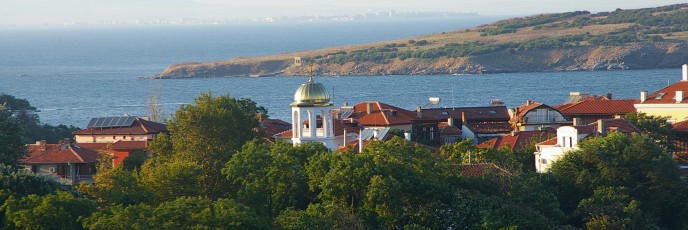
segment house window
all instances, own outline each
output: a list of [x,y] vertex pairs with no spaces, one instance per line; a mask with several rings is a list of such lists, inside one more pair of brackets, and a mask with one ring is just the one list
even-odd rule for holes
[[122,136],[122,139],[125,140],[126,138],[126,136]]
[[116,138],[116,136],[113,136],[112,139],[115,140]]
[[448,114],[448,112],[447,111],[443,111],[440,113],[444,116],[447,116]]

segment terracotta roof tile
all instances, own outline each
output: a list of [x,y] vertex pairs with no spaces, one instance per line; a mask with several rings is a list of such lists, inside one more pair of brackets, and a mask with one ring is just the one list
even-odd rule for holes
[[[674,99],[676,91],[684,91],[684,98],[682,98],[681,103],[688,103],[688,100],[685,98],[688,97],[688,81],[680,81],[657,91],[647,96],[646,101],[639,104],[673,104],[677,101]],[[657,98],[660,94],[664,94],[661,98]]]
[[672,126],[679,132],[688,132],[688,120],[684,121],[678,122],[677,123],[673,123]]
[[532,110],[540,107],[553,108],[542,103],[536,102],[529,102],[531,103],[524,104],[514,108],[515,113],[513,117],[509,120],[511,121],[509,122],[516,123],[522,119],[528,112]]
[[598,115],[602,114],[607,115],[626,114],[637,111],[633,105],[639,101],[635,99],[625,99],[611,100],[604,98],[598,99],[591,97],[584,100],[568,104],[564,104],[555,106],[562,114],[570,116],[575,115]]
[[149,121],[136,117],[135,121],[133,122],[131,126],[125,127],[101,128],[89,128],[76,131],[72,134],[79,135],[109,135],[132,134],[136,135],[147,134],[157,134],[163,132],[168,132],[166,125],[159,123]]
[[[377,101],[371,101],[369,102],[362,102],[353,106],[354,111],[349,117],[354,119],[364,126],[383,126],[407,124],[415,123],[413,121],[427,121],[435,120],[435,118],[427,116],[418,119],[416,112],[407,110]],[[370,114],[368,114],[368,104],[372,104],[372,110]]]
[[112,145],[112,149],[119,150],[144,150],[148,147],[148,142],[146,141],[125,141],[121,140],[116,142]]
[[490,148],[496,150],[501,148],[507,146],[512,150],[521,150],[527,146],[528,142],[533,141],[541,141],[556,135],[556,131],[552,128],[541,131],[540,130],[526,131],[522,131],[518,132],[514,135],[508,135],[494,138],[486,141],[478,145],[478,147],[483,148]]
[[88,163],[97,161],[99,155],[96,151],[75,146],[60,144],[55,144],[37,145],[33,144],[28,147],[29,151],[28,156],[19,161],[22,163],[28,164],[45,163]]

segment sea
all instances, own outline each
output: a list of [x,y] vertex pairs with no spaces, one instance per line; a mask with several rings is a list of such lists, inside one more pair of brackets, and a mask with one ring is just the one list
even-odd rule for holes
[[[476,17],[472,18],[446,18],[340,22],[256,23],[216,25],[69,27],[0,28],[0,92],[29,100],[39,111],[41,122],[54,125],[61,124],[85,127],[91,118],[98,117],[129,115],[144,116],[148,114],[147,101],[151,98],[156,98],[163,115],[168,118],[182,105],[191,104],[200,93],[209,92],[215,95],[229,94],[234,97],[251,99],[268,110],[270,117],[289,121],[294,91],[307,80],[307,76],[293,77],[282,76],[251,78],[218,78],[151,80],[140,79],[158,73],[174,63],[223,60],[239,57],[248,57],[405,38],[466,28],[495,21],[499,17]],[[637,98],[641,90],[654,91],[680,79],[680,65],[674,69],[485,74],[477,75],[364,76],[315,76],[315,80],[325,85],[329,90],[335,105],[375,100],[408,109],[414,109],[418,106],[448,107],[487,106],[490,100],[500,99],[509,107],[515,107],[529,100],[555,105],[564,102],[571,91],[595,94],[612,93],[614,98]],[[429,97],[440,97],[441,104],[429,105]]]

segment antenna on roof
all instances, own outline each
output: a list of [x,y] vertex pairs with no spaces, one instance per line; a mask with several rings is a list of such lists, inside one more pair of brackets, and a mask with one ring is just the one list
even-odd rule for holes
[[313,64],[311,64],[313,63],[309,64],[310,71],[310,75],[309,82],[313,82]]

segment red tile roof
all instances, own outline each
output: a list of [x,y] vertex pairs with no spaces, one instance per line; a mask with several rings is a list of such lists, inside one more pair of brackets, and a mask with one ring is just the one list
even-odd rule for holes
[[149,121],[136,117],[135,121],[133,122],[131,126],[126,127],[98,128],[89,128],[76,131],[72,134],[79,135],[122,135],[120,134],[132,135],[157,134],[163,132],[168,132],[166,125],[159,123]]
[[109,143],[75,143],[73,144],[83,148],[94,150],[98,150],[106,148]]
[[[684,98],[682,98],[681,103],[688,103],[688,100],[684,99],[688,96],[688,81],[680,81],[657,91],[647,96],[646,101],[639,104],[671,104],[676,103],[676,100],[674,99],[676,91],[684,91]],[[658,95],[663,93],[664,94],[661,98],[657,98]]]
[[688,132],[688,120],[684,121],[678,122],[677,123],[673,123],[672,125],[676,131],[681,132]]
[[[538,130],[528,131],[521,131],[514,134],[516,135],[508,135],[494,138],[486,141],[478,145],[478,147],[483,148],[490,148],[496,150],[500,149],[508,145],[510,150],[520,150],[526,147],[530,141],[535,141],[539,142],[546,139],[543,138],[551,138],[552,136],[556,136],[556,131],[551,128],[542,131]],[[555,141],[556,144],[556,138]]]
[[558,142],[557,137],[553,137],[553,138],[546,140],[536,144],[537,145],[545,146],[543,145],[551,146],[549,145],[553,146],[557,144]]
[[464,164],[460,165],[461,169],[459,170],[459,174],[466,176],[481,176],[487,174],[500,174],[504,173],[509,174],[509,172],[493,163],[481,163],[477,164]]
[[[370,101],[368,102],[362,102],[353,106],[354,111],[349,117],[354,119],[364,126],[385,126],[394,125],[411,124],[417,121],[432,121],[436,119],[434,117],[426,116],[418,118],[416,112],[407,110],[376,101]],[[369,104],[372,104],[372,110],[369,115],[367,109]]]
[[498,121],[508,121],[509,119],[508,109],[504,106],[487,106],[485,107],[467,107],[445,108],[441,108],[423,109],[422,112],[424,116],[426,115],[434,117],[438,120],[446,121],[450,117],[457,119],[462,119],[462,114],[465,115],[465,122],[475,122]]
[[621,99],[609,100],[604,97],[598,98],[590,97],[584,100],[572,103],[554,106],[564,115],[570,116],[577,115],[609,115],[626,114],[637,111],[633,105],[639,101],[635,99]]
[[144,150],[148,147],[148,142],[146,141],[125,141],[121,140],[116,142],[112,145],[112,149],[119,150]]
[[19,161],[22,163],[28,164],[49,163],[88,163],[97,161],[99,155],[96,151],[65,144],[50,144],[40,145],[32,144],[28,146],[28,156]]

